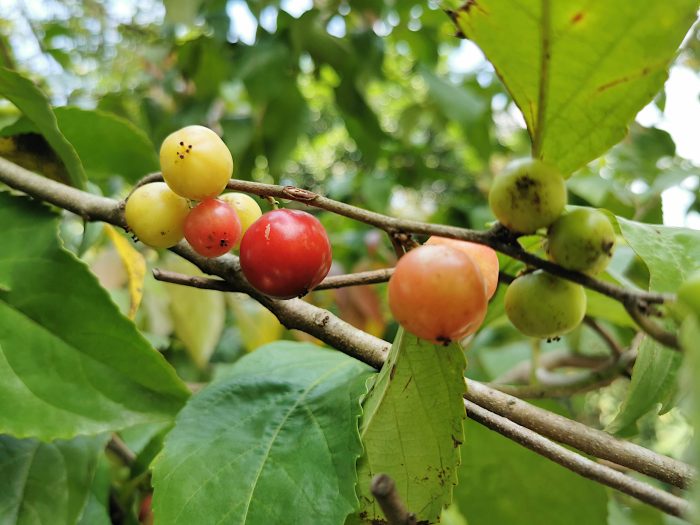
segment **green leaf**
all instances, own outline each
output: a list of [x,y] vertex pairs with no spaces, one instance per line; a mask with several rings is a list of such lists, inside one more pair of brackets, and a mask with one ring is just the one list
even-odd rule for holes
[[[204,290],[173,284],[166,284],[164,287],[170,300],[170,307],[175,333],[184,345],[187,352],[198,367],[204,369],[214,351],[224,329],[226,310],[226,306],[224,294],[209,290]],[[185,260],[174,256],[166,258],[165,268],[188,275],[200,276],[204,275],[197,267]]]
[[0,291],[0,415],[0,431],[20,437],[36,437],[47,440],[120,429],[142,422],[171,420],[190,394],[162,356],[156,352],[120,312],[85,265],[61,247],[57,235],[57,218],[43,206],[29,200],[0,193],[0,228],[3,233],[3,248],[0,252],[0,282],[5,283],[10,291]]
[[600,155],[625,136],[627,125],[661,88],[667,77],[667,69],[680,43],[696,17],[697,0],[683,0],[630,2],[626,0],[571,0],[566,2],[547,0],[478,0],[464,2],[455,12],[455,21],[463,33],[481,47],[523,113],[533,144],[533,155],[552,163],[568,174]]
[[[697,315],[690,314],[684,321],[681,327],[680,336],[680,342],[683,349],[688,355],[686,373],[692,388],[691,406],[692,408],[691,417],[691,421],[696,429],[700,428],[700,384],[697,380],[700,375],[700,348],[697,343],[700,339],[700,319]],[[696,468],[700,467],[700,432],[695,431],[693,436],[692,453],[695,459],[694,464]],[[700,501],[700,484],[696,483],[691,497],[691,501]],[[700,525],[700,509],[696,506],[693,512],[693,524]]]
[[62,133],[58,126],[56,117],[45,94],[38,89],[31,81],[14,71],[0,67],[0,96],[6,98],[16,106],[37,128],[64,163],[69,177],[69,183],[76,187],[83,189],[86,183],[85,173],[79,157],[75,149]]
[[99,455],[108,440],[108,436],[78,437],[68,441],[56,441],[52,443],[43,443],[34,439],[18,439],[5,435],[0,435],[0,525],[74,525],[78,520],[86,504],[95,473]]
[[680,353],[668,349],[646,336],[640,345],[637,359],[635,363],[629,388],[618,414],[606,430],[613,433],[628,433],[636,422],[640,418],[655,407],[662,409],[670,404],[676,389],[676,378],[683,358]]
[[101,455],[97,463],[96,470],[85,507],[82,514],[78,525],[112,525],[109,513],[110,474],[111,464],[105,455]]
[[[700,231],[640,223],[616,217],[622,235],[630,246],[646,265],[650,274],[649,289],[660,292],[675,292],[680,284],[697,268],[700,260]],[[675,391],[677,374],[682,360],[681,354],[666,348],[647,337],[641,344],[638,357],[634,367],[630,387],[619,412],[609,426],[608,431],[622,433],[627,432],[641,416],[658,406],[663,407],[669,403]]]
[[658,292],[675,292],[683,281],[696,269],[700,267],[700,231],[691,229],[670,227],[641,223],[617,217],[617,221],[622,235],[630,246],[646,265],[650,273],[649,289]]
[[[107,112],[95,110],[86,110],[75,107],[59,107],[54,109],[57,121],[65,137],[75,148],[90,179],[96,181],[100,181],[114,175],[119,175],[129,182],[135,182],[147,174],[159,170],[159,161],[154,146],[146,134],[126,119]],[[39,128],[25,119],[21,119],[14,124],[3,129],[2,136],[10,136],[17,133],[42,132]]]
[[459,473],[460,483],[455,489],[455,500],[470,525],[531,525],[536,524],[559,525],[581,524],[592,525],[606,525],[607,494],[603,486],[579,476],[508,439],[468,419],[465,428],[470,438],[462,448],[463,463]]
[[366,453],[358,462],[358,491],[360,495],[360,516],[364,521],[383,520],[384,516],[369,489],[372,478],[379,473],[386,473],[394,479],[399,494],[409,510],[420,520],[436,521],[443,507],[451,501],[453,487],[457,482],[457,470],[460,460],[460,445],[464,441],[463,424],[465,416],[463,398],[465,392],[464,371],[466,363],[462,349],[456,344],[445,347],[426,342],[400,329],[395,340],[387,360],[364,402],[360,432]]
[[356,423],[361,410],[358,398],[364,393],[366,379],[372,372],[369,367],[340,353],[308,344],[278,341],[242,358],[221,378],[194,396],[179,416],[153,468],[155,524],[231,523],[248,524],[299,523],[340,524],[358,505],[354,489],[356,461],[362,450]]

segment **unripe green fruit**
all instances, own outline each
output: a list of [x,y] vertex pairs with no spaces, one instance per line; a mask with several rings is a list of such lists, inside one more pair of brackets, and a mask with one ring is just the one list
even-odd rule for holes
[[516,278],[508,287],[505,297],[505,311],[510,321],[519,331],[528,336],[540,338],[554,338],[569,332],[578,326],[585,316],[587,301],[583,286],[559,278],[539,270]]
[[563,215],[552,224],[548,231],[546,247],[548,255],[553,261],[567,269],[593,274],[597,274],[605,270],[612,256],[616,239],[615,232],[612,225],[603,212],[589,208],[580,208]]
[[510,230],[523,234],[534,233],[537,229],[549,226],[561,215],[566,204],[567,194],[564,179],[556,168],[536,159],[530,159],[513,163],[506,171],[495,177],[489,196],[489,203],[492,211],[498,220]]
[[685,280],[679,288],[677,293],[679,302],[686,308],[692,311],[700,320],[700,270],[698,270]]

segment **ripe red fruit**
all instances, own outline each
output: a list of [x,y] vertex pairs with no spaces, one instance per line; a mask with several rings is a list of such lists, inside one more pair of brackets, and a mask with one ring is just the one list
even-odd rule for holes
[[461,250],[444,244],[431,244],[421,246],[409,252],[400,259],[389,282],[389,306],[395,318],[406,330],[423,339],[443,344],[460,339],[475,332],[484,320],[487,308],[486,285],[479,268],[472,258]]
[[240,248],[240,261],[243,273],[252,286],[268,296],[285,299],[302,296],[321,282],[329,271],[332,260],[331,245],[324,227],[315,217],[308,213],[296,210],[280,209],[266,213],[251,225],[243,236]]
[[185,221],[184,228],[185,238],[196,252],[206,257],[216,257],[227,253],[240,240],[241,232],[241,223],[235,211],[226,203],[217,199],[206,199],[190,211]]

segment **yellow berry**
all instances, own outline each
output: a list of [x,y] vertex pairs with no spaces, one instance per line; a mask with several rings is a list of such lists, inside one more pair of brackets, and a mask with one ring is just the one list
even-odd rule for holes
[[175,194],[165,183],[157,182],[139,187],[133,192],[126,203],[125,216],[129,229],[145,244],[154,248],[168,248],[178,243],[184,236],[184,222],[190,210],[187,200]]
[[[225,193],[218,198],[225,202],[235,210],[241,222],[242,234],[244,234],[251,224],[262,216],[262,210],[256,201],[248,195],[243,193]],[[233,248],[237,250],[240,246],[240,239]]]
[[195,125],[185,127],[171,134],[163,141],[160,151],[160,164],[163,177],[168,186],[177,194],[188,199],[198,200],[218,196],[223,190],[233,172],[233,160],[230,152],[219,136],[212,130],[202,126]]

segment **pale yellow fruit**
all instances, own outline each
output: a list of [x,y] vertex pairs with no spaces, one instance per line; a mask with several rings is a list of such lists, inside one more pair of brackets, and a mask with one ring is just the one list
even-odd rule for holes
[[178,243],[184,236],[184,222],[190,210],[187,200],[177,195],[164,182],[156,182],[139,187],[130,195],[125,208],[125,217],[129,228],[141,242],[154,248],[169,248]]
[[[230,205],[236,212],[241,223],[242,237],[252,223],[262,216],[262,210],[256,201],[248,195],[243,193],[225,193],[218,198]],[[240,246],[240,239],[233,248],[237,250]]]
[[161,170],[164,180],[174,192],[183,197],[195,200],[202,200],[209,197],[216,197],[222,192],[233,173],[233,161],[230,151],[218,135],[210,129],[202,126],[195,125],[185,127],[171,134],[163,141],[160,151],[160,162]]

